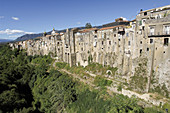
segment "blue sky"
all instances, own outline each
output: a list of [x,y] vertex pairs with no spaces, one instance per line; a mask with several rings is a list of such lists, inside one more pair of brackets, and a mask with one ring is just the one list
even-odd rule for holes
[[94,26],[97,25],[101,25],[106,23],[113,22],[116,18],[120,17],[124,17],[128,19],[126,20],[131,20],[135,18],[140,9],[146,10],[149,9],[163,6],[168,5],[170,5],[170,0],[0,0],[0,39],[6,38],[7,39],[15,39],[20,36],[24,34],[30,33],[38,33],[46,31],[49,31],[53,29],[53,27],[57,30],[73,27],[81,26],[85,26],[86,23],[89,22]]

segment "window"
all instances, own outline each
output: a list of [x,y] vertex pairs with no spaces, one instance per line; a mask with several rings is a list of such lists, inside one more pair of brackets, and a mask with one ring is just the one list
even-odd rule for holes
[[150,43],[153,43],[153,39],[150,39]]
[[104,38],[104,34],[102,32],[102,38]]
[[58,44],[59,46],[59,41]]
[[151,26],[150,29],[150,34],[151,36],[154,35],[154,31],[155,31],[153,26]]
[[119,41],[121,40],[119,39],[118,39]]
[[142,53],[142,49],[140,49],[140,55]]
[[95,33],[97,33],[97,30],[95,30]]
[[128,45],[130,46],[130,41],[128,41]]
[[144,12],[144,16],[148,15],[147,14],[147,12]]
[[147,51],[149,51],[149,48],[147,48]]
[[127,32],[126,34],[127,38],[129,35]]
[[68,48],[68,44],[66,44],[65,47]]
[[109,41],[109,45],[111,45],[111,41]]
[[129,49],[127,53],[130,54],[131,52]]
[[142,25],[142,21],[143,20],[139,21],[139,25]]
[[114,37],[116,37],[116,34],[114,34]]
[[104,38],[106,38],[106,33],[104,33]]
[[144,31],[145,30],[145,26],[142,26],[142,30]]
[[95,48],[97,46],[97,42],[95,42],[93,44]]
[[142,33],[142,29],[140,29],[139,32],[140,36]]
[[157,17],[157,19],[161,18],[161,15],[158,14]]
[[102,46],[104,44],[103,40],[102,42]]
[[165,25],[164,27],[164,31],[163,29],[165,35],[166,35],[170,34],[170,26],[169,25]]
[[169,40],[169,38],[164,38],[164,46],[168,46]]
[[140,41],[140,44],[142,44],[142,41]]

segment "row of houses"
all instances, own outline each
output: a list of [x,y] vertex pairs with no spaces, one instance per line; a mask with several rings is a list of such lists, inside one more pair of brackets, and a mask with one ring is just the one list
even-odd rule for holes
[[159,84],[165,84],[169,92],[170,90],[170,46],[169,42],[170,38],[170,5],[162,7],[156,8],[144,11],[141,10],[134,20],[130,21],[124,20],[124,18],[119,18],[115,20],[116,21],[102,26],[104,27],[100,28],[81,29],[75,28],[71,29],[67,29],[66,32],[60,33],[56,33],[54,29],[51,33],[52,34],[47,36],[45,32],[43,37],[32,40],[28,40],[15,43],[11,43],[10,46],[14,48],[21,48],[27,50],[28,55],[46,55],[50,53],[57,58],[58,61],[68,62],[70,66],[77,65],[86,66],[90,63],[93,62],[101,64],[104,66],[108,65],[114,67],[118,67],[118,73],[125,77],[134,76],[137,66],[145,65],[145,72],[143,76],[148,76],[148,84],[146,90],[148,90],[150,86],[150,81],[153,75],[157,78]]

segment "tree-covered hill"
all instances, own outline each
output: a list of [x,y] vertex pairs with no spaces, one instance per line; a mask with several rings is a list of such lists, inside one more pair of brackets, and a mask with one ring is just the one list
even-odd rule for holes
[[135,97],[129,98],[127,96],[119,95],[109,95],[104,89],[100,88],[100,90],[96,89],[93,89],[77,80],[75,80],[71,77],[66,74],[67,73],[62,73],[52,67],[53,60],[50,55],[44,56],[28,56],[24,50],[16,50],[18,49],[11,50],[7,45],[3,45],[5,46],[0,47],[0,103],[0,113],[59,113],[63,112],[72,113],[145,113],[143,112],[150,113],[161,113],[161,111],[158,112],[156,108],[144,108],[140,107],[137,103],[138,101]]

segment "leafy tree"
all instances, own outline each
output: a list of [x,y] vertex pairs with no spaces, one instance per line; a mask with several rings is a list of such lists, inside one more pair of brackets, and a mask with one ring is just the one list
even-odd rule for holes
[[92,28],[92,27],[91,23],[86,23],[85,28],[87,29]]
[[33,104],[35,109],[37,109],[42,112],[57,112],[57,111],[61,112],[68,104],[75,101],[76,99],[76,92],[74,88],[75,83],[73,82],[71,78],[68,77],[68,75],[61,74],[59,71],[52,69],[49,73],[48,75],[45,75],[41,77],[37,76],[38,77],[34,84],[33,90],[34,100],[35,100]]
[[19,109],[25,106],[26,107],[32,106],[31,105],[32,101],[33,101],[30,88],[29,89],[28,83],[31,77],[33,70],[33,68],[27,64],[26,59],[26,55],[24,51],[20,51],[16,49],[12,51],[9,47],[9,46],[4,45],[6,46],[1,47],[0,50],[0,56],[1,54],[0,61],[0,84],[0,107],[1,111],[6,112],[11,112],[15,109]]

